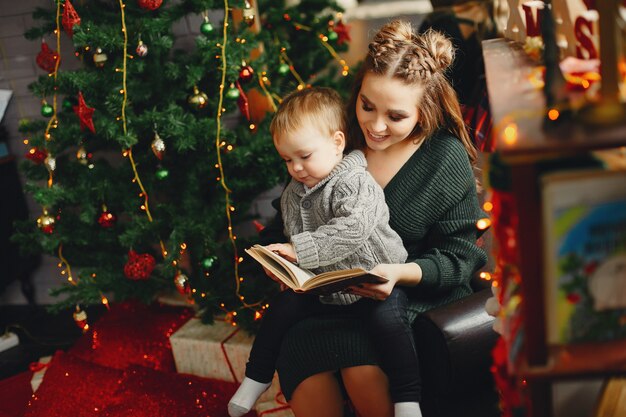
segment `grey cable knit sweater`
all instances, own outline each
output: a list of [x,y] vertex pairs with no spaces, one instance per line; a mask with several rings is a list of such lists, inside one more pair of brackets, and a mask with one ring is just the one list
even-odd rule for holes
[[[422,268],[422,279],[419,285],[405,288],[409,297],[410,320],[414,320],[417,314],[454,301],[471,294],[470,280],[474,272],[484,265],[487,259],[486,254],[476,243],[481,232],[476,229],[477,220],[486,216],[479,207],[474,176],[467,154],[460,140],[446,132],[440,131],[428,139],[410,158],[383,190],[390,212],[390,225],[400,235],[409,254],[408,261],[417,263]],[[330,317],[306,319],[292,328],[283,341],[277,367],[283,392],[288,400],[301,381],[314,374],[354,366],[376,363],[376,355],[363,322],[357,318],[338,315]],[[278,216],[263,232],[261,242],[275,242],[281,240],[270,234],[282,231],[282,220]]]
[[[316,273],[360,267],[368,271],[380,263],[404,263],[408,256],[400,237],[389,225],[389,212],[382,189],[366,169],[367,163],[363,152],[356,150],[344,157],[328,176],[308,190],[302,183],[292,179],[281,195],[281,209],[284,225],[284,233],[294,246],[299,266],[311,270]],[[323,302],[339,304],[350,304],[360,297],[347,294],[334,294],[333,297],[323,297]]]

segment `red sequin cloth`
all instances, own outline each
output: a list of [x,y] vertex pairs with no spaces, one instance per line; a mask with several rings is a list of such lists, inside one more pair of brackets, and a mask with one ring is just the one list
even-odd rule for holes
[[23,416],[26,406],[32,395],[32,389],[30,383],[33,374],[30,370],[16,375],[0,381],[0,417],[12,417]]
[[105,409],[104,417],[153,417],[157,416],[178,417],[198,417],[202,416],[219,417],[228,417],[227,408],[227,403],[236,390],[237,384],[207,379],[185,374],[169,374],[141,367],[133,366],[126,371],[123,383],[118,393],[120,402]]
[[189,308],[177,307],[155,304],[149,306],[136,302],[126,302],[111,305],[111,309],[107,312],[93,325],[91,330],[78,340],[69,352],[85,360],[98,364],[118,369],[125,369],[131,365],[138,365],[168,372],[175,372],[175,365],[168,337],[193,316],[193,311]]
[[27,407],[24,417],[90,417],[98,415],[103,411],[105,407],[115,401],[115,394],[122,380],[123,372],[119,370],[84,361],[70,354],[59,351],[53,356],[41,384]]

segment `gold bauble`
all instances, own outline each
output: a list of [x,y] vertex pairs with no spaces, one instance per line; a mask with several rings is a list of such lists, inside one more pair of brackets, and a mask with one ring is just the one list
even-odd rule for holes
[[160,160],[162,159],[166,148],[165,143],[162,139],[158,134],[159,133],[155,132],[154,138],[151,144],[151,148],[155,156]]
[[194,91],[193,95],[188,98],[188,103],[196,109],[201,109],[205,107],[208,103],[208,96],[203,92],[199,91],[199,90],[195,85],[194,87]]
[[55,218],[49,215],[46,209],[44,209],[43,214],[37,218],[37,227],[42,231],[47,234],[51,234],[53,232],[55,224]]
[[46,167],[50,172],[54,172],[56,169],[56,159],[53,157],[49,155],[45,158],[44,163]]
[[95,53],[93,55],[93,61],[96,67],[100,68],[104,67],[105,64],[108,59],[107,55],[105,54],[101,48],[97,48]]
[[246,0],[244,4],[243,15],[243,20],[249,27],[255,24],[255,15],[254,10],[248,0]]
[[89,161],[88,160],[88,154],[84,146],[80,146],[76,153],[76,158],[78,159],[79,163],[83,165],[87,165]]

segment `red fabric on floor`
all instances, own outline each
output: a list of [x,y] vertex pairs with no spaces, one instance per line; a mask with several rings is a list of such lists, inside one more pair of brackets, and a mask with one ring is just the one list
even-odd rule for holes
[[0,417],[19,417],[23,416],[26,407],[32,396],[32,389],[30,383],[33,374],[30,370],[16,375],[0,381]]
[[190,308],[178,307],[156,304],[147,306],[138,302],[125,302],[117,304],[112,304],[110,311],[106,312],[96,323],[92,324],[92,329],[77,341],[69,352],[89,362],[122,370],[131,365],[138,365],[168,372],[176,372],[175,365],[169,340],[169,336],[185,323],[194,314]]
[[183,417],[209,416],[214,417],[228,417],[227,410],[227,403],[236,390],[237,384],[203,378],[185,374],[170,374],[136,366],[132,366],[126,372],[122,383],[118,392],[119,402],[107,408],[103,414],[106,417],[152,417],[156,416]]
[[116,401],[115,394],[122,380],[123,375],[122,371],[88,362],[68,353],[57,351],[53,357],[46,371],[42,382],[32,399],[23,417],[91,417],[100,416],[103,409]]

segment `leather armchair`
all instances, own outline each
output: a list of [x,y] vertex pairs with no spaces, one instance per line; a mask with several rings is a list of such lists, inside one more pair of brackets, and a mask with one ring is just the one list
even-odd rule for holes
[[490,289],[484,288],[459,301],[429,311],[417,317],[413,325],[422,374],[423,390],[422,410],[425,417],[453,417],[484,417],[499,416],[498,397],[490,370],[492,361],[491,352],[499,335],[492,329],[494,318],[487,314],[484,307],[486,301],[491,295]]

